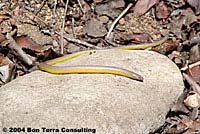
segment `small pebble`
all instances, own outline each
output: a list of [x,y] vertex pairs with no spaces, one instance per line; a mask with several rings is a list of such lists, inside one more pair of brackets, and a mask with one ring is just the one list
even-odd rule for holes
[[123,18],[122,17],[119,21],[119,23],[121,26],[125,25],[125,19]]
[[104,24],[108,23],[109,19],[107,16],[101,16],[100,15],[99,20]]

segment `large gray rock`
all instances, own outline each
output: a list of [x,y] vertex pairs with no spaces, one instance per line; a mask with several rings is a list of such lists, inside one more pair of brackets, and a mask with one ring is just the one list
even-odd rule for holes
[[0,129],[12,127],[26,127],[37,128],[42,133],[42,127],[58,129],[60,133],[63,126],[66,130],[70,128],[78,128],[87,131],[90,129],[96,129],[96,133],[101,134],[136,134],[148,133],[164,123],[166,114],[171,106],[183,89],[182,76],[175,64],[174,64],[166,57],[157,53],[149,51],[138,51],[104,50],[88,55],[84,55],[68,61],[63,64],[68,65],[79,65],[83,64],[102,65],[111,65],[124,68],[135,71],[144,77],[144,82],[135,81],[124,77],[107,74],[81,74],[59,75],[55,75],[40,71],[36,71],[13,81],[0,88]]

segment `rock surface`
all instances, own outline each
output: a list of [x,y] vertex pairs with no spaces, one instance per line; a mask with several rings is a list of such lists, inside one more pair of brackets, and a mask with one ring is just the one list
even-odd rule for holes
[[88,36],[95,37],[95,38],[102,37],[106,35],[107,31],[102,22],[97,20],[98,19],[93,19],[89,20],[83,30],[83,32],[87,34]]
[[84,131],[89,131],[89,129],[95,129],[97,134],[145,134],[151,132],[164,123],[166,114],[171,106],[183,89],[182,76],[175,64],[174,64],[166,57],[157,53],[149,51],[139,51],[104,50],[88,55],[83,55],[61,64],[70,65],[92,64],[95,65],[110,65],[133,70],[144,77],[144,82],[135,81],[124,77],[107,74],[81,74],[59,75],[55,75],[40,71],[36,71],[13,81],[0,88],[0,129],[12,127],[26,127],[37,128],[41,134],[43,131],[42,127],[58,129],[61,134],[61,128],[65,128],[67,132],[69,128],[78,129],[85,128]]

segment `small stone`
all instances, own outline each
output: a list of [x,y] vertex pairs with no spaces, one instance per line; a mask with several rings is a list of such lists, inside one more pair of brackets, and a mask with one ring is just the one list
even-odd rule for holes
[[64,30],[66,33],[70,33],[71,30],[67,25],[64,29]]
[[126,22],[124,18],[122,18],[119,20],[119,24],[122,26],[125,25],[125,21]]
[[108,23],[109,19],[107,16],[100,16],[99,19],[101,22],[105,24]]
[[72,25],[71,24],[71,21],[66,21],[65,25],[66,24],[68,26]]
[[125,3],[124,0],[116,0],[112,1],[114,0],[109,0],[109,1],[104,3],[98,4],[96,4],[95,8],[95,12],[99,15],[106,15],[114,19],[114,18],[119,16],[119,15],[122,11],[121,9],[125,7]]
[[84,32],[85,33],[89,36],[97,38],[98,37],[102,37],[106,35],[107,31],[105,27],[102,22],[101,22],[96,19],[93,19],[89,20],[86,24],[86,25],[83,30]]
[[83,55],[65,62],[59,65],[71,66],[76,65],[94,65],[115,66],[127,69],[136,72],[144,77],[144,81],[142,82],[119,76],[108,74],[77,74],[55,75],[40,71],[36,71],[19,78],[5,85],[0,88],[0,130],[7,126],[11,126],[39,128],[43,127],[48,128],[57,128],[66,127],[75,128],[86,127],[90,129],[96,129],[96,134],[146,134],[151,132],[161,126],[165,122],[165,118],[171,106],[184,89],[184,86],[182,76],[179,70],[175,64],[165,56],[162,55],[155,52],[147,51],[100,50],[95,53]]

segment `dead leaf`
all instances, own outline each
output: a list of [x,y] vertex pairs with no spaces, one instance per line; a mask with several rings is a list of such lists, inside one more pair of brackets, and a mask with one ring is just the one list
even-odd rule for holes
[[41,59],[43,61],[49,60],[60,57],[61,56],[63,56],[61,54],[56,52],[51,48],[49,48],[49,49],[44,51],[44,56],[43,54],[40,58],[39,56],[39,61]]
[[153,50],[158,52],[162,54],[165,54],[170,52],[177,48],[178,44],[179,43],[171,40],[168,41],[161,45],[152,49]]
[[191,26],[189,25],[197,21],[197,16],[195,16],[194,12],[189,8],[188,8],[186,9],[181,10],[181,15],[177,16],[179,17],[173,18],[174,19],[170,22],[174,25],[171,25],[171,30],[177,37],[183,39],[181,40],[186,40],[186,38],[187,37],[183,36],[182,31],[183,26],[185,26],[187,28]]
[[18,36],[14,38],[18,45],[22,48],[28,49],[29,50],[34,51],[39,53],[43,51],[42,47],[36,43],[36,42],[26,35],[21,35],[23,36]]
[[134,8],[134,13],[135,15],[139,15],[139,16],[144,14],[153,6],[160,1],[156,0],[138,0]]
[[200,46],[198,44],[194,46],[190,49],[189,53],[190,51],[190,59],[191,63],[193,63],[199,61],[200,61]]
[[193,9],[188,8],[185,10],[183,10],[182,15],[185,16],[185,20],[184,25],[188,26],[192,23],[198,20],[197,19],[197,18],[192,10]]
[[[190,63],[194,63],[200,61],[200,48],[198,44],[194,46],[190,49],[190,60],[189,58],[190,62]],[[196,82],[200,82],[200,66],[197,66],[190,68],[187,70]]]
[[145,43],[150,42],[151,38],[151,36],[149,34],[141,33],[125,34],[118,31],[115,31],[117,34],[123,41],[128,42],[137,43],[137,44],[141,43]]
[[200,66],[197,66],[190,68],[187,70],[188,74],[190,74],[192,78],[193,78],[195,82],[200,82]]

